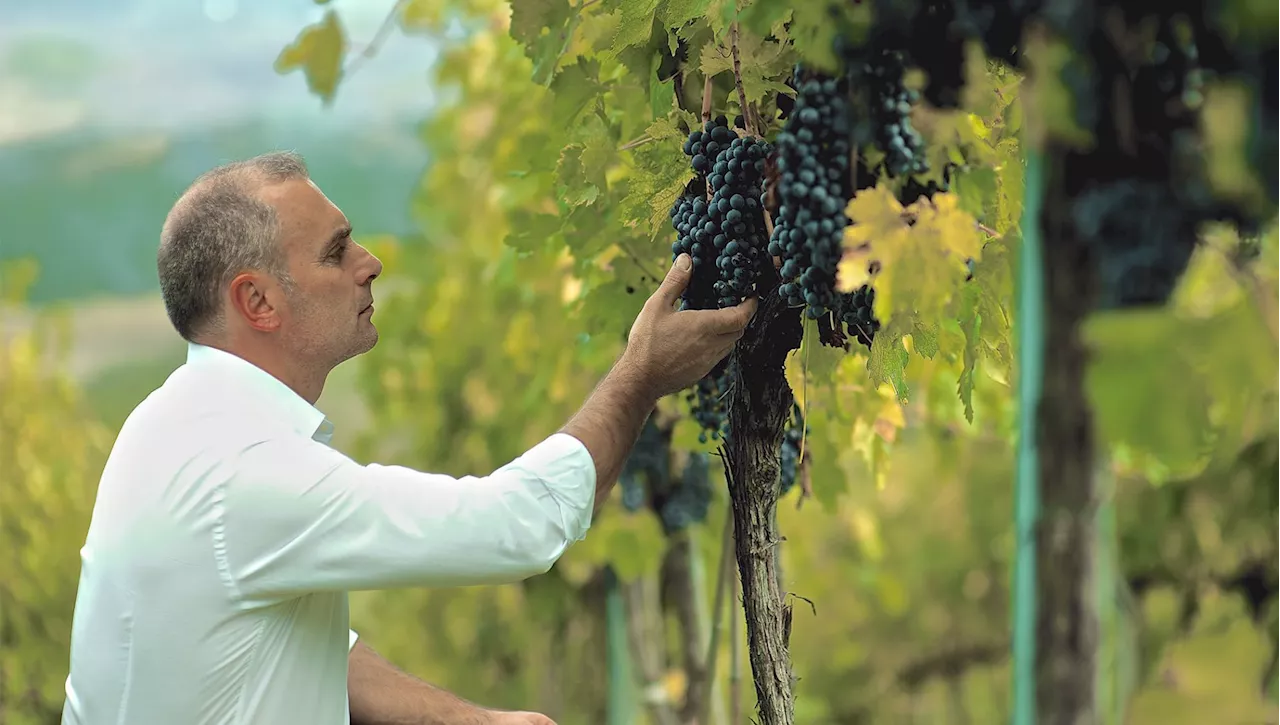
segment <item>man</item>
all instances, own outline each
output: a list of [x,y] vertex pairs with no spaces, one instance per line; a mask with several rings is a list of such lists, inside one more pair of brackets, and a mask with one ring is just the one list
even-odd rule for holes
[[515,582],[548,570],[568,546],[584,536],[658,398],[694,384],[728,353],[756,310],[754,300],[729,310],[676,312],[676,303],[691,274],[687,256],[679,259],[632,325],[625,352],[564,428],[489,476],[458,479],[396,466],[360,465],[328,446],[333,427],[314,406],[332,368],[376,345],[372,283],[382,271],[381,262],[353,240],[347,219],[311,181],[300,158],[279,152],[224,166],[203,175],[177,200],[162,229],[157,268],[167,314],[189,346],[188,360],[125,421],[105,468],[82,555],[63,717],[64,725],[256,725],[423,724],[555,725],[543,715],[482,709],[400,672],[366,646],[348,626],[348,590]]

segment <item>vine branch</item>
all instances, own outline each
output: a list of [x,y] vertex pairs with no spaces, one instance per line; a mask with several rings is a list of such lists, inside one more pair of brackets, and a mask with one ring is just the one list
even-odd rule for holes
[[644,135],[619,147],[617,151],[624,151],[633,149],[655,141],[651,136]]
[[348,79],[365,64],[374,58],[385,44],[393,31],[403,9],[408,4],[408,0],[396,0],[392,8],[390,9],[372,38],[359,54],[355,55],[343,70],[342,75],[344,81]]
[[711,120],[713,95],[714,88],[711,75],[707,74],[704,80],[704,84],[701,113],[703,124]]
[[738,44],[739,30],[739,25],[736,21],[731,24],[730,33],[730,50],[732,57],[733,74],[740,107],[741,108],[747,135],[753,137],[757,135],[757,129],[751,114],[751,110],[747,102],[741,72],[741,64]]

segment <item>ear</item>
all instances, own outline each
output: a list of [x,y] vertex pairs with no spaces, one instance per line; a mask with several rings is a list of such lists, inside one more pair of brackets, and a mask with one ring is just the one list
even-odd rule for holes
[[234,278],[229,286],[229,305],[228,316],[242,320],[252,329],[262,332],[272,332],[279,328],[282,323],[279,306],[280,290],[267,275],[256,272],[244,272]]

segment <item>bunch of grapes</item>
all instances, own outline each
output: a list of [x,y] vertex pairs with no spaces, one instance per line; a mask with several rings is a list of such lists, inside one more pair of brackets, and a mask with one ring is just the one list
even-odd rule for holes
[[713,493],[713,488],[711,484],[709,455],[702,453],[695,453],[690,455],[682,476],[669,497],[664,501],[660,513],[660,517],[665,533],[669,534],[691,525],[705,520]]
[[711,223],[706,201],[701,194],[687,192],[678,198],[671,211],[671,218],[678,237],[672,246],[673,259],[684,253],[690,255],[693,266],[693,273],[689,284],[682,295],[681,309],[711,309],[716,300],[713,288],[714,276],[706,273],[714,266],[716,254],[705,227]]
[[766,159],[772,151],[768,143],[750,137],[734,138],[716,156],[708,181],[713,196],[708,206],[710,221],[703,226],[717,254],[716,263],[720,278],[713,284],[719,307],[735,306],[756,293],[756,283],[762,264],[768,261],[765,252],[766,229],[761,198]]
[[912,104],[918,100],[918,93],[905,87],[906,58],[901,50],[879,47],[869,50],[864,58],[852,60],[848,72],[851,82],[866,89],[867,109],[870,114],[871,133],[876,145],[885,155],[884,167],[889,175],[895,177],[926,173],[930,169],[925,154],[925,141],[913,127],[910,118]]
[[649,498],[649,491],[656,482],[665,481],[669,475],[669,441],[651,417],[645,424],[619,475],[619,483],[622,489],[622,502],[626,511],[635,512],[645,505]]
[[1190,260],[1196,244],[1200,215],[1181,202],[1166,182],[1122,179],[1093,187],[1077,195],[1072,202],[1072,217],[1081,240],[1091,248],[1098,262],[1099,286],[1098,309],[1104,310],[1163,304],[1169,297]]
[[672,245],[672,260],[682,254],[689,254],[693,264],[692,278],[682,298],[681,309],[711,309],[717,306],[715,287],[718,276],[716,264],[718,253],[713,241],[720,233],[718,220],[714,219],[707,198],[708,176],[717,157],[736,137],[727,124],[727,119],[722,115],[705,123],[704,128],[692,130],[683,145],[683,153],[690,158],[690,165],[695,175],[671,209],[670,216],[678,238]]
[[693,130],[683,146],[684,153],[691,158],[691,167],[699,176],[706,177],[711,170],[718,155],[737,136],[728,125],[728,121],[724,114],[706,122],[702,130]]
[[721,440],[728,435],[728,411],[726,397],[730,370],[726,359],[698,382],[688,394],[686,398],[690,406],[692,416],[702,429],[699,435],[700,442],[705,444],[710,440]]
[[816,320],[834,306],[836,270],[841,254],[843,232],[849,221],[844,212],[853,190],[850,175],[849,106],[839,83],[835,79],[814,77],[801,83],[793,112],[776,140],[779,179],[777,187],[780,204],[768,250],[770,255],[781,258],[779,295],[792,307],[805,306],[808,317]]
[[784,437],[780,451],[780,496],[785,496],[794,486],[798,478],[802,441],[808,430],[799,406],[793,403],[791,415],[784,430]]
[[874,289],[865,284],[852,292],[841,295],[837,312],[840,322],[846,327],[848,336],[856,339],[870,350],[875,336],[882,324],[874,315],[874,304],[875,294]]

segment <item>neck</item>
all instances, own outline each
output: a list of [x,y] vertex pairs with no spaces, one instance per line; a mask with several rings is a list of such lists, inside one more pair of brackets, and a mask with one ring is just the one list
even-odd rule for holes
[[282,354],[277,348],[266,346],[255,340],[236,339],[232,341],[220,339],[218,340],[197,340],[198,344],[209,346],[237,356],[261,369],[279,380],[310,404],[315,405],[322,394],[329,370],[306,364]]

